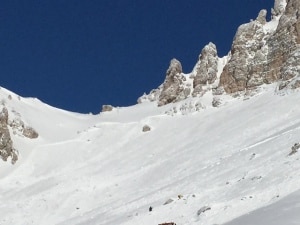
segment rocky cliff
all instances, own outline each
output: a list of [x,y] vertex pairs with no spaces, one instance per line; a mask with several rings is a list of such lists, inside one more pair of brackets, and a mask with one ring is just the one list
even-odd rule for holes
[[239,27],[233,42],[231,50],[231,58],[222,72],[219,85],[224,88],[227,93],[232,93],[255,87],[263,84],[267,84],[280,81],[286,85],[291,82],[291,88],[297,87],[296,82],[299,71],[299,40],[300,36],[299,29],[299,18],[298,13],[300,4],[300,0],[290,0],[286,2],[281,0],[276,0],[272,12],[272,21],[266,24],[266,11],[262,10],[256,20]]
[[[165,80],[159,88],[152,90],[147,96],[146,94],[139,98],[138,102],[149,101],[157,101],[159,106],[165,105],[172,102],[177,102],[190,97],[202,97],[208,90],[215,96],[223,93],[230,94],[234,94],[238,92],[248,92],[255,89],[263,84],[267,84],[278,82],[278,90],[286,88],[294,89],[300,87],[300,44],[300,0],[275,0],[274,7],[271,11],[272,17],[270,21],[266,20],[267,10],[261,10],[255,20],[253,20],[246,24],[241,25],[238,29],[232,43],[231,49],[225,61],[218,57],[217,52],[217,48],[212,42],[204,47],[192,72],[188,74],[183,74],[181,65],[178,60],[173,59],[167,71]],[[213,98],[212,104],[216,103],[216,98]]]

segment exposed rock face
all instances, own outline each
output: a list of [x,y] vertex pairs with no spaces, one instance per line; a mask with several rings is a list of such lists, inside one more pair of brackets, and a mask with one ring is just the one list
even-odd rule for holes
[[268,77],[275,77],[281,80],[286,83],[286,87],[294,88],[298,88],[298,84],[300,69],[300,46],[299,48],[300,40],[300,19],[299,15],[300,7],[300,0],[288,0],[284,13],[281,17],[277,28],[276,32],[268,41],[268,45],[270,46],[270,50],[268,56],[268,67],[272,69],[267,73]]
[[[14,148],[13,143],[13,141],[11,137],[10,130],[11,130],[13,135],[16,135],[20,137],[24,137],[32,139],[37,138],[38,138],[39,134],[32,127],[25,125],[25,123],[21,120],[20,116],[22,116],[20,114],[13,110],[12,109],[12,114],[9,114],[8,109],[4,106],[1,111],[0,114],[0,156],[2,160],[7,161],[8,158],[11,157],[11,161],[13,165],[18,159],[18,151]],[[12,116],[12,118],[8,118]]]
[[1,158],[5,161],[7,161],[8,158],[11,157],[11,162],[14,163],[18,160],[17,152],[13,147],[13,142],[10,135],[8,125],[8,111],[4,106],[0,114],[0,154]]
[[264,80],[261,74],[263,69],[256,67],[266,60],[267,48],[263,48],[263,38],[265,37],[265,33],[263,31],[263,26],[265,22],[265,18],[266,14],[265,11],[261,11],[258,17],[258,19],[247,24],[244,24],[239,27],[237,32],[234,38],[233,43],[231,49],[231,58],[225,67],[221,75],[220,80],[220,85],[224,88],[227,93],[231,93],[244,90],[248,87],[255,86],[263,84]]
[[139,104],[145,102],[149,102],[158,101],[162,90],[162,85],[161,85],[156,89],[151,90],[149,94],[144,93],[143,96],[139,97],[137,101]]
[[200,98],[208,91],[212,91],[212,106],[216,107],[221,104],[220,99],[214,96],[226,93],[236,93],[231,96],[238,96],[240,91],[244,91],[249,96],[256,91],[258,86],[271,83],[278,82],[278,91],[286,88],[293,89],[300,88],[300,0],[275,0],[274,7],[271,11],[272,15],[272,20],[267,22],[266,18],[267,14],[267,10],[261,10],[256,19],[239,27],[234,38],[229,55],[225,57],[226,61],[223,65],[217,55],[217,50],[215,45],[211,43],[204,47],[194,68],[190,74],[184,75],[179,61],[175,59],[172,60],[164,82],[159,88],[152,91],[149,95],[145,95],[140,98],[138,102],[149,101],[158,101],[158,107],[172,102],[176,102],[191,96]]
[[113,106],[109,105],[103,105],[102,108],[102,112],[106,112],[111,111],[113,110]]
[[199,59],[193,71],[194,75],[193,86],[194,89],[192,94],[194,97],[198,95],[202,90],[202,86],[208,84],[212,84],[217,79],[218,65],[218,59],[216,46],[212,43],[210,43],[204,47],[200,54]]
[[26,137],[32,139],[38,138],[39,134],[34,130],[35,129],[29,126],[26,126],[23,121],[22,121],[20,117],[15,117],[13,120],[8,122],[8,124],[12,129],[14,135],[18,135]]
[[159,97],[158,106],[160,106],[183,99],[189,94],[190,90],[186,90],[183,86],[183,82],[186,79],[182,73],[182,67],[180,62],[176,59],[172,59],[170,63],[170,65],[166,73],[166,77],[165,80],[163,84],[162,90]]
[[285,9],[286,3],[286,1],[284,0],[275,0],[274,7],[271,11],[272,15],[272,17],[282,15]]
[[259,14],[256,19],[256,21],[260,22],[259,23],[264,25],[264,23],[265,25],[267,21],[266,20],[267,10],[261,10],[259,13]]
[[300,71],[300,47],[297,45],[300,44],[300,20],[299,16],[300,4],[300,0],[290,0],[286,2],[283,0],[277,0],[272,11],[273,19],[277,16],[281,16],[276,30],[268,31],[264,26],[266,13],[262,10],[256,20],[240,26],[234,39],[231,51],[232,56],[221,75],[220,84],[224,88],[227,93],[231,93],[255,87],[265,83],[268,84],[277,81],[285,81],[285,87],[298,88],[298,78]]
[[24,131],[22,132],[24,136],[28,138],[33,139],[37,138],[39,136],[37,132],[31,127],[26,127],[22,130]]

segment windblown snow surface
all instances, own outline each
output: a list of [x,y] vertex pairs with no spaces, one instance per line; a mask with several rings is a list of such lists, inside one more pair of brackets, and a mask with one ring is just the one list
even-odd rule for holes
[[[155,102],[144,103],[128,107],[122,107],[96,115],[86,115],[69,112],[57,109],[31,98],[22,98],[2,87],[0,91],[2,102],[9,110],[10,119],[17,115],[39,132],[39,138],[31,140],[18,135],[12,135],[15,147],[19,150],[19,159],[15,165],[0,161],[0,225],[138,225],[155,225],[166,222],[174,222],[178,225],[211,225],[215,224],[238,225],[289,225],[300,224],[300,162],[300,152],[289,156],[292,146],[300,141],[300,108],[298,104],[300,92],[280,93],[274,91],[274,86],[263,87],[254,97],[224,98],[222,106],[215,108],[205,103],[200,111],[168,113],[174,106],[180,108],[183,103],[190,104],[192,102],[182,102],[161,107],[157,107]],[[142,132],[143,125],[150,125],[151,131]],[[190,98],[188,101],[199,101]],[[149,211],[150,205],[154,209]],[[10,94],[12,99],[7,99]]]

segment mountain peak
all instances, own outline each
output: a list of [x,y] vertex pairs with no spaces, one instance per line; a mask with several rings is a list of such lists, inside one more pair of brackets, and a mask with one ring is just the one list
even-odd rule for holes
[[186,75],[179,60],[172,59],[166,71],[165,80],[159,87],[139,98],[140,104],[127,107],[116,107],[104,105],[99,115],[73,113],[52,107],[35,99],[21,97],[0,87],[0,157],[4,160],[10,159],[17,164],[0,163],[0,224],[66,225],[70,224],[111,225],[149,224],[172,225],[176,224],[203,225],[222,224],[233,225],[266,224],[291,225],[300,222],[299,206],[300,148],[300,108],[298,104],[300,91],[292,90],[299,87],[300,55],[298,41],[298,14],[300,1],[289,0],[284,6],[285,1],[278,1],[271,21],[266,21],[266,11],[260,11],[257,19],[238,27],[229,55],[219,58],[216,45],[210,42],[202,49],[192,71]]
[[181,65],[177,60],[171,61],[171,65],[167,71],[165,80],[159,88],[151,91],[150,95],[145,95],[138,100],[143,103],[142,99],[151,99],[151,101],[157,101],[159,106],[178,101],[191,97],[202,97],[210,88],[213,93],[212,87],[207,88],[207,85],[218,87],[219,90],[214,92],[219,94],[222,89],[228,94],[234,94],[240,92],[249,92],[264,84],[277,83],[280,90],[284,88],[289,88],[294,89],[299,87],[300,61],[299,53],[300,49],[298,45],[300,42],[300,20],[298,16],[297,17],[300,4],[298,0],[292,0],[287,2],[284,0],[276,0],[272,12],[272,20],[267,22],[267,10],[261,10],[256,19],[239,27],[234,37],[230,52],[226,57],[229,60],[224,64],[220,63],[220,59],[217,55],[217,47],[211,42],[203,48],[196,64],[192,72],[187,74],[182,73]]

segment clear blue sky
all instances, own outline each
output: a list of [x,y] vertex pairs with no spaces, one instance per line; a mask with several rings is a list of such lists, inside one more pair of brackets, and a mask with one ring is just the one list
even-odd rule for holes
[[275,0],[142,0],[0,0],[0,51],[1,55],[0,66],[1,78],[0,85],[25,97],[36,97],[53,106],[72,111],[84,113],[92,112],[99,113],[103,104],[111,104],[115,106],[126,106],[135,104],[138,97],[156,87],[163,82],[170,60],[175,57],[182,62],[184,72],[190,72],[197,60],[199,54],[204,45],[211,41],[217,45],[219,56],[225,56],[229,50],[236,30],[239,25],[255,19],[260,9],[266,8],[270,17],[270,10]]

